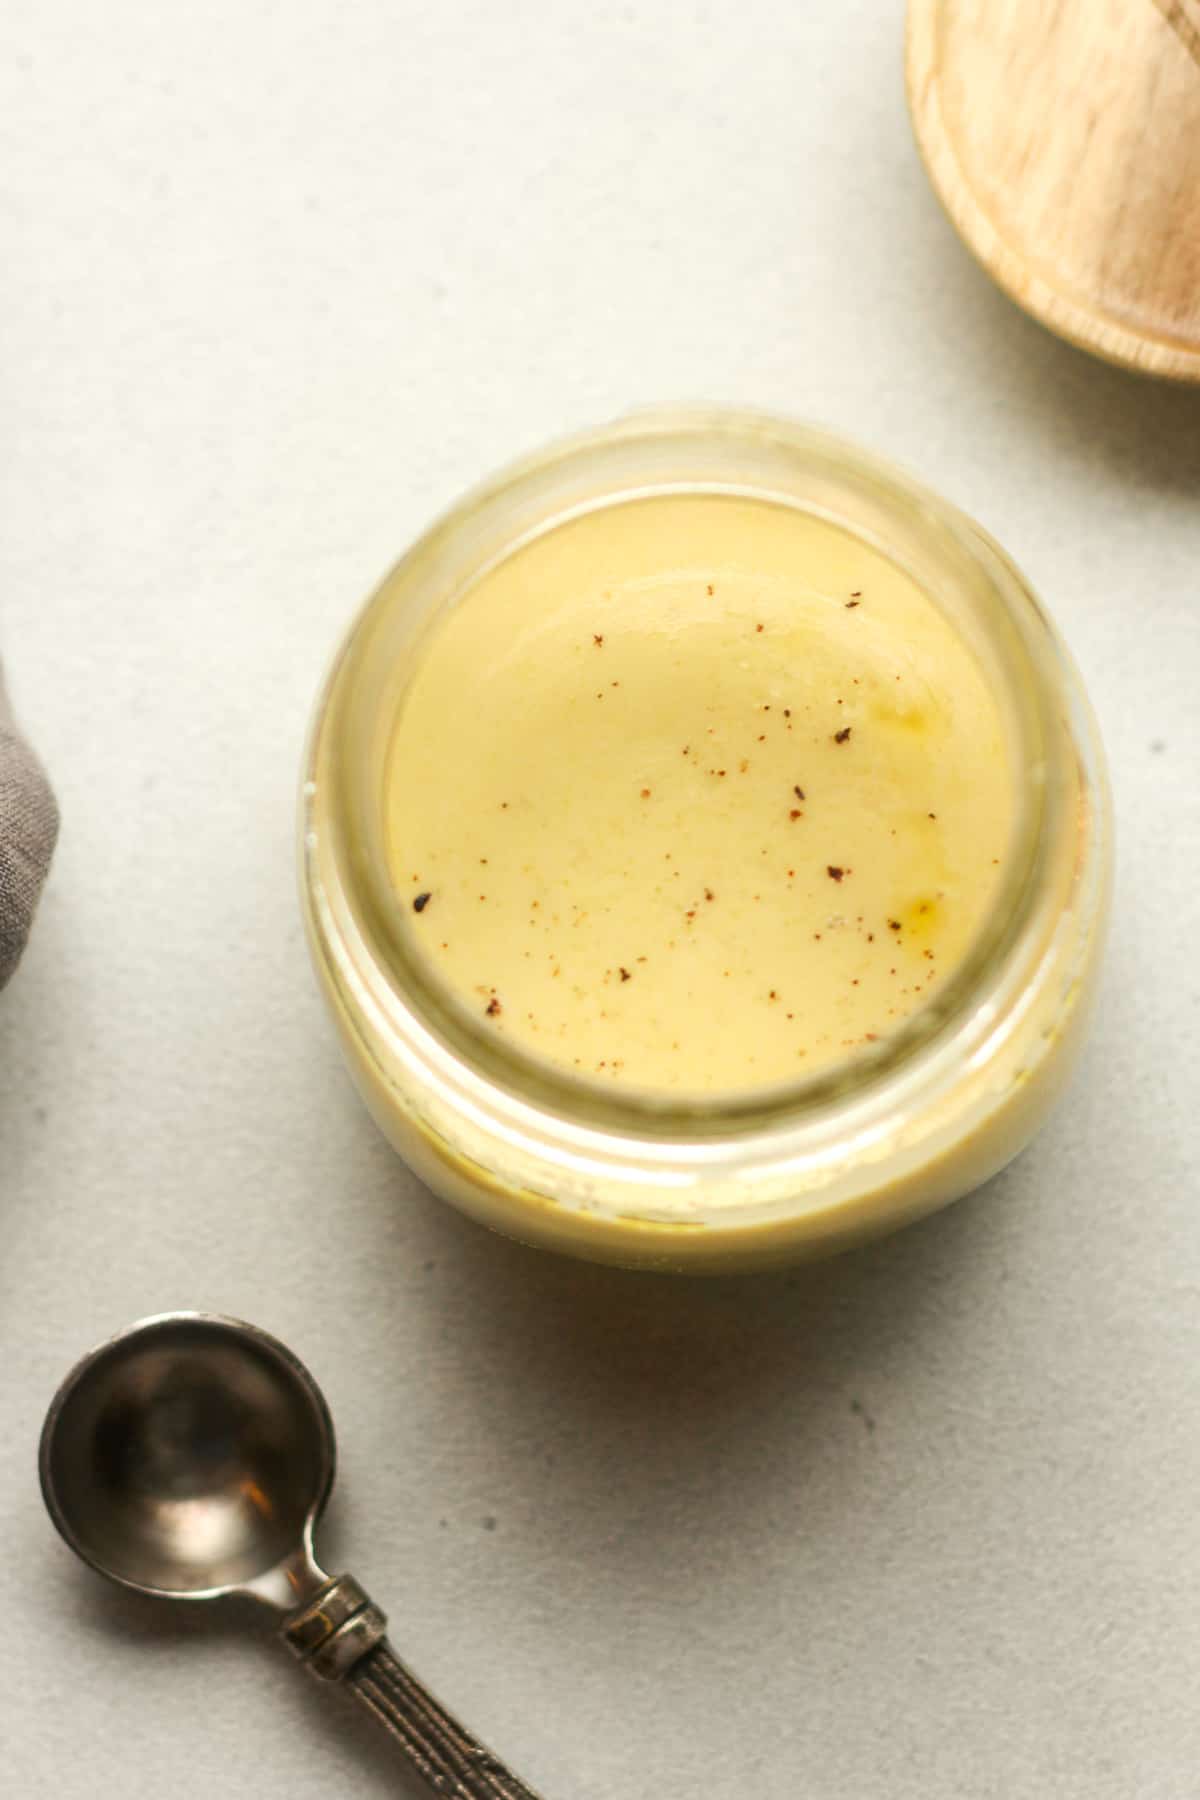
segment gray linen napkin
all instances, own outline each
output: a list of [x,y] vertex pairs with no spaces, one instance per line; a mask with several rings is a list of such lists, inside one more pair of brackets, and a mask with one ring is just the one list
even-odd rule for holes
[[6,984],[23,952],[58,833],[58,810],[42,766],[15,725],[0,671],[0,989]]

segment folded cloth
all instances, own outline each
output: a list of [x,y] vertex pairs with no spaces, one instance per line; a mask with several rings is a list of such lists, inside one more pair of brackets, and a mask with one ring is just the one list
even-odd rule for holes
[[42,766],[16,727],[0,675],[0,989],[6,984],[23,952],[58,833],[58,810]]

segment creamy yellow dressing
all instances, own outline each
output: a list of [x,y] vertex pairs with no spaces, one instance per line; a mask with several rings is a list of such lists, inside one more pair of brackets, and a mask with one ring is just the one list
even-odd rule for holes
[[935,604],[894,564],[852,534],[777,502],[694,492],[623,501],[560,523],[489,569],[433,629],[402,702],[389,755],[386,792],[389,865],[413,942],[437,978],[497,1037],[589,1078],[678,1094],[730,1093],[816,1073],[886,1035],[934,995],[965,955],[993,899],[1012,830],[1015,782],[1001,716],[974,654]]

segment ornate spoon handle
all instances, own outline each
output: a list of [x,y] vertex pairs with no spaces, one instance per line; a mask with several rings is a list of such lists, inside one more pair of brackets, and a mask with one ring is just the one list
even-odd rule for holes
[[385,1640],[358,1662],[347,1678],[347,1685],[400,1745],[412,1765],[434,1792],[459,1800],[538,1800],[533,1790],[510,1771],[468,1731],[452,1717],[398,1658]]
[[536,1793],[511,1772],[443,1707],[415,1675],[397,1658],[385,1638],[386,1620],[353,1578],[343,1575],[328,1583],[312,1599],[285,1619],[282,1629],[287,1644],[317,1678],[344,1685],[394,1738],[411,1767],[434,1793],[456,1800],[540,1800]]

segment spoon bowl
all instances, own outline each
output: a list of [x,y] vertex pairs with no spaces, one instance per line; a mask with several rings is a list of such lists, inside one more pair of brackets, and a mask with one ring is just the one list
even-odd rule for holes
[[312,1530],[332,1487],[335,1461],[334,1429],[322,1396],[307,1372],[274,1337],[220,1316],[180,1313],[142,1321],[95,1351],[72,1370],[49,1411],[41,1442],[40,1473],[45,1502],[62,1536],[95,1569],[129,1588],[175,1598],[203,1599],[254,1588],[305,1544],[311,1553]]

